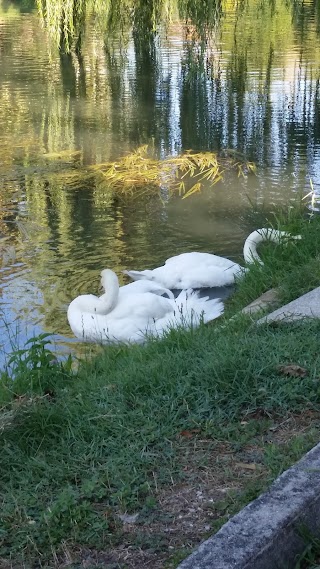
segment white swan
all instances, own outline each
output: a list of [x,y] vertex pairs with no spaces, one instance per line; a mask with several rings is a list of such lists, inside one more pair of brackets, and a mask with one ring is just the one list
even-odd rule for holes
[[[99,297],[91,294],[78,296],[70,303],[67,313],[69,324],[75,336],[85,341],[107,343],[114,343],[123,342],[127,343],[136,342],[141,343],[146,340],[147,335],[160,336],[169,328],[181,326],[186,327],[197,326],[202,321],[207,322],[221,315],[223,311],[223,303],[217,299],[199,298],[198,293],[191,291],[182,291],[177,299],[163,297],[148,291],[151,283],[147,283],[142,287],[136,283],[120,288],[116,273],[108,269],[101,271],[101,283],[106,293]],[[158,292],[165,289],[152,284],[151,288]]]
[[[179,254],[166,260],[164,265],[152,270],[134,271],[135,270],[123,271],[134,280],[148,280],[159,284],[168,289],[196,289],[225,286],[234,284],[236,276],[244,272],[246,269],[226,258],[212,254],[197,252]],[[261,228],[251,233],[246,239],[243,250],[244,259],[248,264],[256,261],[263,264],[257,252],[257,247],[261,242],[269,240],[274,242],[279,243],[284,239],[301,239],[301,235],[293,236],[287,232],[264,228]]]

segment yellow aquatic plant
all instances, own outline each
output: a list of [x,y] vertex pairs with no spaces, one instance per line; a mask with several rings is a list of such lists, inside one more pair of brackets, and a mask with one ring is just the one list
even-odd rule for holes
[[255,172],[255,164],[239,159],[237,153],[231,152],[222,156],[212,152],[195,153],[189,150],[182,154],[162,160],[156,159],[149,154],[147,145],[140,147],[135,151],[115,161],[92,166],[93,170],[103,177],[108,186],[120,193],[127,195],[133,195],[166,189],[173,193],[178,193],[183,199],[203,190],[204,183],[211,186],[222,180],[224,171],[236,168],[239,176],[249,171]]

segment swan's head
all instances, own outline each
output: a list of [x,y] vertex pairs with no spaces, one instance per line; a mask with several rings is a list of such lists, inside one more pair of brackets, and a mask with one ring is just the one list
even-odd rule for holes
[[105,269],[101,271],[101,285],[105,291],[106,291],[110,289],[114,289],[119,287],[119,283],[117,275],[111,270],[109,269]]
[[283,242],[287,242],[293,240],[298,240],[302,239],[302,235],[292,235],[290,232],[264,228],[258,230],[263,239],[269,240],[278,243]]

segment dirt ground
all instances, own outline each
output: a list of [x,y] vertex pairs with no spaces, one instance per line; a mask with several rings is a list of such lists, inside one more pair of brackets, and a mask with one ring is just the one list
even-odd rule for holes
[[[132,514],[121,513],[117,515],[121,527],[119,535],[118,545],[105,551],[99,551],[78,547],[70,549],[65,543],[63,556],[56,560],[56,567],[63,568],[71,567],[91,569],[99,567],[109,569],[165,569],[173,568],[203,541],[207,538],[241,506],[239,498],[248,488],[263,487],[271,473],[264,458],[267,444],[286,445],[292,438],[320,425],[320,415],[309,410],[301,415],[292,415],[284,419],[272,419],[267,429],[249,444],[241,446],[241,450],[236,450],[230,445],[209,439],[203,439],[197,429],[180,433],[181,447],[181,461],[185,477],[184,482],[159,490],[156,497],[157,505],[149,510]],[[253,418],[263,420],[265,417],[256,413],[253,417],[244,417],[242,424]]]

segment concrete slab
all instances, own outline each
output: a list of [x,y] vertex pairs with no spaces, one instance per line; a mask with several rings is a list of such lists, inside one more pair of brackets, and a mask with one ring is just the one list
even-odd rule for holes
[[179,565],[177,569],[281,569],[292,568],[296,555],[304,550],[305,544],[299,533],[302,527],[307,528],[313,533],[320,530],[320,444],[318,444],[295,465],[283,473],[272,485],[269,490],[247,506],[238,514],[229,520],[217,533],[202,544],[195,552]]
[[258,320],[257,323],[260,324],[268,322],[281,321],[292,321],[304,318],[320,318],[320,287],[315,289],[267,315]]
[[265,309],[269,308],[270,309],[274,307],[279,301],[279,292],[275,289],[270,289],[264,293],[259,297],[244,308],[240,311],[245,314],[253,314]]

